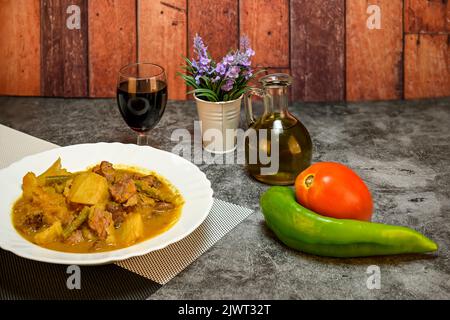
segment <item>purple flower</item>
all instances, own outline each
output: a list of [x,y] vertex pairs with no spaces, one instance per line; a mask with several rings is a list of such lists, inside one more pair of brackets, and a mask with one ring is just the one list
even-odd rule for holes
[[206,66],[210,66],[209,65],[211,61],[209,58],[202,56],[200,58],[200,65],[204,67]]
[[254,52],[250,47],[250,43],[248,37],[241,37],[241,44],[240,42],[241,49],[233,52],[228,53],[216,66],[215,71],[216,76],[212,80],[214,83],[221,80],[226,82],[221,86],[222,91],[228,92],[232,90],[236,80],[239,76],[243,76],[247,80],[249,80],[253,74],[253,70],[251,68],[251,58],[254,54]]
[[200,82],[200,78],[201,76],[199,73],[196,77],[195,75],[195,81],[199,86]]
[[245,35],[241,37],[240,42],[240,47],[243,52],[245,52],[245,57],[246,55],[248,59],[253,56],[255,55],[255,51],[250,47],[250,42],[249,38]]
[[199,56],[206,55],[207,55],[207,48],[204,44],[202,39],[197,33],[194,38],[194,50]]
[[246,80],[249,80],[253,75],[252,69],[249,69],[243,72],[243,76],[244,76]]
[[249,48],[250,48],[250,41],[248,37],[249,36],[244,35],[242,37],[241,35],[240,42],[240,48],[245,51],[246,50]]
[[207,48],[204,44],[202,39],[197,33],[194,39],[194,52],[197,54],[198,60],[192,60],[191,63],[193,68],[195,69],[196,73],[195,79],[197,84],[200,84],[200,79],[199,75],[201,76],[206,74],[209,75],[213,73],[214,71],[211,66],[211,60],[208,55]]
[[216,74],[217,73],[221,76],[225,75],[225,74],[227,70],[227,69],[224,63],[218,63],[215,69]]
[[[213,90],[217,90],[216,94],[220,97],[227,93],[245,86],[247,81],[253,76],[253,70],[251,67],[251,60],[255,53],[250,46],[249,38],[245,36],[241,37],[240,42],[240,48],[227,54],[217,63],[211,59],[208,53],[208,49],[200,36],[197,33],[194,38],[194,53],[196,56],[191,62],[190,74],[199,88],[205,88],[212,89],[205,84],[209,81],[202,81],[202,78],[208,78],[211,83],[219,84],[220,88],[216,85]],[[246,80],[241,82],[241,79]]]
[[227,73],[227,77],[231,79],[235,79],[239,77],[239,72],[240,74],[241,68],[238,66],[232,66]]
[[253,49],[249,48],[247,48],[245,52],[245,54],[249,57],[251,57],[255,55],[255,51]]
[[228,79],[224,85],[222,85],[221,89],[226,92],[228,92],[232,90],[234,84],[234,80],[233,79],[229,79],[229,81]]

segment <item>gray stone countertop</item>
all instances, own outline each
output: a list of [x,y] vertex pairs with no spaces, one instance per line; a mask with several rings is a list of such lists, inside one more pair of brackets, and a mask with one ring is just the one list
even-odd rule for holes
[[[445,99],[409,102],[403,101],[344,104],[293,104],[290,109],[310,131],[314,145],[313,161],[337,161],[350,166],[367,182],[375,202],[374,221],[408,226],[426,234],[437,242],[440,248],[437,254],[346,259],[324,258],[296,252],[282,245],[265,225],[258,203],[259,197],[268,187],[250,178],[240,164],[221,165],[205,163],[198,165],[211,181],[215,197],[253,209],[256,212],[234,229],[184,271],[153,295],[152,299],[399,299],[450,299],[450,265],[448,248],[450,243],[450,99]],[[112,142],[135,143],[135,134],[123,123],[114,99],[64,99],[0,97],[0,123],[62,146],[74,144],[105,141]],[[193,133],[196,111],[193,101],[182,102],[170,101],[160,123],[151,133],[151,146],[171,151],[177,142],[170,139],[173,129],[184,128]],[[366,283],[369,276],[366,269],[372,265],[379,266],[381,273],[381,289],[368,289]]]

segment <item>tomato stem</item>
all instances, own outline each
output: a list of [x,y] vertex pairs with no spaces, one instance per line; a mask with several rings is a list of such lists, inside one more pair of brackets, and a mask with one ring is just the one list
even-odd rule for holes
[[305,178],[305,179],[304,183],[306,187],[307,188],[309,189],[312,185],[314,180],[314,176],[315,175],[311,174],[309,175]]

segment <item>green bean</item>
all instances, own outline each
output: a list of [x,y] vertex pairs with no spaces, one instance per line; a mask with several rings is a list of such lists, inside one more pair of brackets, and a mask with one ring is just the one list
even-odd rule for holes
[[81,211],[77,217],[64,229],[63,234],[63,238],[66,239],[76,230],[86,221],[90,212],[90,208],[86,206],[85,206]]
[[175,201],[177,197],[171,194],[166,194],[155,188],[147,185],[141,181],[135,181],[135,184],[138,190],[142,192],[152,198],[157,200],[171,203]]
[[58,184],[67,182],[71,177],[72,179],[72,175],[58,175],[56,176],[49,176],[45,177],[45,183],[47,186],[50,185]]

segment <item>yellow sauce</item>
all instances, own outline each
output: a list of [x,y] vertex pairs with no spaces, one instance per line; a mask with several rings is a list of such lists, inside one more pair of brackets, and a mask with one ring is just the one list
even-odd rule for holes
[[[165,232],[173,226],[179,219],[181,215],[183,205],[181,204],[172,209],[161,212],[154,212],[150,214],[144,214],[142,207],[136,206],[135,209],[130,209],[129,214],[136,213],[141,214],[144,228],[142,234],[132,245],[147,240]],[[116,237],[119,239],[112,244],[102,240],[91,240],[85,239],[79,243],[73,244],[63,240],[37,245],[52,250],[74,253],[92,253],[116,250],[130,246],[130,244],[120,242],[120,237]],[[23,227],[22,223],[24,215],[30,212],[30,210],[37,210],[34,206],[33,202],[26,198],[22,195],[15,203],[12,210],[12,221],[14,226],[19,234],[29,241],[36,244],[34,237],[40,231],[32,231],[28,228]],[[120,166],[114,166],[117,172],[122,172],[142,175],[149,175],[149,171],[134,167],[127,167],[122,165]],[[167,180],[152,172],[151,174],[157,177],[162,184],[161,190],[178,194],[178,192]],[[69,206],[67,206],[70,213],[75,215],[76,211]],[[120,233],[121,226],[114,230],[116,234]]]

